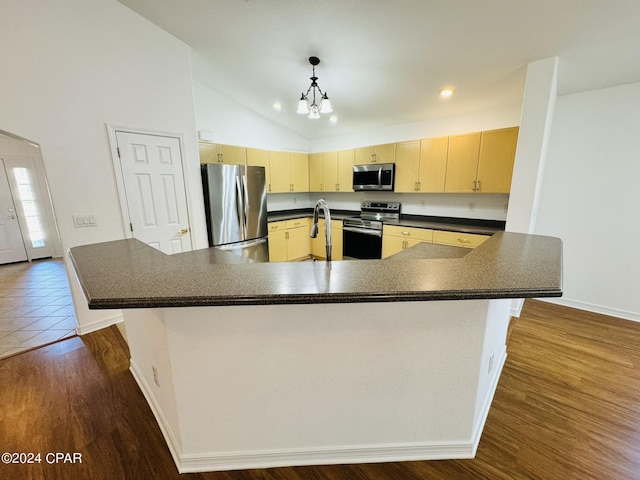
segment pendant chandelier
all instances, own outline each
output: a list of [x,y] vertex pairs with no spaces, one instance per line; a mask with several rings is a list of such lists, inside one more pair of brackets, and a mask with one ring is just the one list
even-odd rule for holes
[[[306,93],[302,93],[298,106],[297,113],[300,114],[308,114],[308,118],[312,119],[316,119],[320,118],[320,113],[331,113],[333,110],[329,99],[326,92],[322,92],[317,83],[318,77],[315,76],[315,68],[320,62],[319,58],[313,56],[309,57],[309,61],[312,66],[312,71],[311,84]],[[317,97],[319,100],[319,106],[317,102]]]

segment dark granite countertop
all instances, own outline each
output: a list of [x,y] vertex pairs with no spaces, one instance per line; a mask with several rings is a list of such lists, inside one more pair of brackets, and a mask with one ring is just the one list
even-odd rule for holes
[[[459,232],[473,234],[491,235],[499,231],[504,231],[505,227],[504,221],[447,217],[428,216],[412,215],[402,214],[399,220],[393,221],[385,220],[384,225],[397,225],[401,226]],[[268,214],[268,221],[272,222],[312,216],[314,210],[310,208],[270,212]],[[357,216],[361,213],[358,211],[340,210],[331,210],[331,218],[334,220],[341,220],[347,217]]]
[[557,297],[562,295],[562,242],[559,238],[503,232],[499,232],[472,251],[459,258],[431,258],[419,255],[420,249],[429,249],[424,246],[394,260],[370,260],[322,262],[241,263],[231,253],[207,249],[170,256],[162,253],[135,239],[121,240],[70,248],[69,253],[90,309],[236,305],[418,301],[542,297]]

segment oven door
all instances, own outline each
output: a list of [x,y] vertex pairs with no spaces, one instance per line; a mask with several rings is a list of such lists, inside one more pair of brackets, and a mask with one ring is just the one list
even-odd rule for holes
[[382,253],[382,231],[378,230],[349,226],[343,227],[343,257],[349,257],[357,259],[381,259]]

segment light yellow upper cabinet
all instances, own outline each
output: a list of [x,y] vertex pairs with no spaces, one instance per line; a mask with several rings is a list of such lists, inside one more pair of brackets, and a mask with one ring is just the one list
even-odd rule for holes
[[237,146],[225,145],[220,145],[220,163],[229,164],[242,165],[246,165],[246,148]]
[[396,158],[396,143],[391,143],[365,147],[355,148],[355,165],[377,163],[394,163]]
[[507,128],[482,132],[477,178],[477,192],[486,193],[509,193],[510,189],[514,164],[516,147],[519,129],[518,127]]
[[218,163],[218,145],[216,144],[201,142],[199,142],[199,156],[201,164],[214,163]]
[[309,191],[314,192],[323,192],[352,191],[352,180],[354,150],[333,151],[309,154]]
[[253,148],[247,148],[247,165],[252,166],[261,166],[265,168],[267,189],[268,193],[270,190],[270,186],[271,182],[270,177],[269,152],[268,150],[265,150]]
[[374,151],[375,159],[375,163],[394,163],[396,159],[396,146],[395,142],[390,144],[377,145],[374,147],[375,153]]
[[290,192],[309,192],[309,165],[308,154],[304,153],[294,153],[290,153],[291,185]]
[[477,167],[478,163],[481,139],[481,132],[468,134],[458,135],[449,137],[449,147],[447,161],[445,187],[445,192],[462,193],[472,193],[476,191]]
[[417,191],[421,192],[438,193],[445,191],[445,181],[449,143],[449,137],[436,137],[438,138],[423,139],[420,143],[420,165],[419,169]]
[[270,183],[271,187],[268,193],[278,193],[289,192],[291,189],[291,169],[290,154],[289,152],[275,151],[269,151],[270,177]]
[[337,191],[338,187],[337,173],[338,169],[337,162],[337,151],[322,152],[322,164],[323,178],[322,191]]
[[355,149],[347,149],[337,151],[337,170],[338,191],[345,192],[345,191],[352,192],[353,190],[353,170],[355,154]]
[[199,142],[200,163],[217,163],[232,164],[245,165],[247,160],[246,157],[246,149],[245,147]]
[[322,192],[323,176],[323,166],[322,153],[314,153],[309,155],[309,192]]
[[367,147],[360,147],[355,149],[355,165],[360,165],[374,163],[374,156],[375,150],[373,146],[369,146]]
[[396,149],[396,159],[395,192],[413,192],[418,191],[418,182],[420,163],[420,141],[416,141],[402,142],[397,144]]

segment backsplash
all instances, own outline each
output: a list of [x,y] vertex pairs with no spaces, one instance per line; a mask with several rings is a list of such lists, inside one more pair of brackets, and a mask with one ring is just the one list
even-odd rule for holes
[[343,192],[337,193],[325,192],[291,193],[269,194],[267,200],[269,212],[296,209],[312,208],[319,198],[324,198],[332,209],[360,211],[360,202],[377,200],[390,201],[399,201],[402,205],[402,213],[406,214],[493,220],[506,221],[509,194],[420,194],[381,192]]

